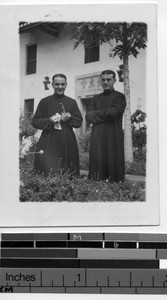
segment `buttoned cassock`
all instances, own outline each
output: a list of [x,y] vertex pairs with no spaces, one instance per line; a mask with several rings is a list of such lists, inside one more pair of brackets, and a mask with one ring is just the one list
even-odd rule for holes
[[100,180],[105,180],[107,179],[111,181],[118,182],[124,180],[125,173],[124,160],[124,146],[122,124],[122,120],[124,111],[126,106],[126,102],[124,94],[114,90],[109,91],[105,91],[101,94],[97,95],[92,99],[89,107],[89,111],[86,116],[87,123],[92,123],[93,125],[91,136],[89,159],[89,178]]
[[[60,169],[64,172],[68,172],[74,175],[79,175],[79,160],[78,147],[75,134],[72,128],[79,128],[82,124],[82,116],[75,100],[67,96],[63,95],[58,95],[54,94],[41,100],[38,106],[32,121],[33,126],[38,129],[42,130],[41,136],[37,144],[36,152],[43,150],[43,154],[35,154],[34,166],[37,171],[46,175],[48,175],[50,172],[55,173]],[[71,119],[65,122],[61,121],[62,130],[58,130],[54,128],[54,124],[50,123],[50,117],[57,113],[62,114],[62,107],[72,115]]]

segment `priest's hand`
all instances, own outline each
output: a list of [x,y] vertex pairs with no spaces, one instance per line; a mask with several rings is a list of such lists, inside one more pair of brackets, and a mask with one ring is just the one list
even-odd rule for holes
[[58,114],[58,113],[50,117],[50,122],[54,124],[60,122],[61,117],[60,114]]
[[61,120],[64,121],[69,121],[67,120],[71,119],[71,117],[72,117],[70,113],[66,112],[68,113],[62,113],[61,116]]

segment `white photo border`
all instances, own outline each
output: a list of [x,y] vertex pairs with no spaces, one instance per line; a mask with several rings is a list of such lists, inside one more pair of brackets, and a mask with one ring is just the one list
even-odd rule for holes
[[[32,227],[79,226],[133,226],[156,225],[160,225],[159,212],[158,145],[158,102],[157,61],[157,35],[156,12],[157,8],[156,4],[81,4],[77,5],[36,5],[0,5],[0,14],[1,18],[0,35],[3,42],[0,50],[1,64],[0,74],[1,76],[1,88],[0,92],[1,96],[0,104],[2,117],[0,132],[2,139],[2,146],[0,150],[0,174],[2,179],[0,183],[0,227]],[[148,26],[148,43],[147,52],[146,101],[147,123],[148,130],[147,137],[147,167],[146,190],[146,202],[125,202],[67,203],[48,202],[27,203],[19,202],[19,168],[18,155],[19,147],[18,143],[19,121],[19,76],[20,72],[19,57],[19,42],[18,25],[19,21],[52,21],[55,17],[57,21],[102,21],[109,22],[126,21],[145,22]]]

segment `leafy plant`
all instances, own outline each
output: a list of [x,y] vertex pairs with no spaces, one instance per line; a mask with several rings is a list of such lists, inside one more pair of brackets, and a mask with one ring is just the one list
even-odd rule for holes
[[19,120],[19,140],[21,141],[24,135],[26,137],[33,136],[36,132],[37,131],[32,125],[32,117],[31,117],[26,114],[22,112],[21,112]]
[[86,133],[81,135],[77,137],[78,146],[80,151],[83,152],[88,152],[90,147],[91,132],[91,128],[89,128]]
[[146,117],[146,113],[142,112],[142,111],[138,109],[132,114],[131,118],[132,128],[132,136],[133,148],[138,149],[142,151],[146,146],[146,134],[147,128],[145,124]]
[[[108,181],[98,181],[88,180],[86,176],[74,177],[67,173],[63,174],[61,170],[55,175],[50,174],[49,176],[45,177],[44,175],[36,173],[33,166],[34,160],[34,154],[20,156],[20,202],[65,202],[63,201],[71,202],[90,202],[125,201],[129,202],[136,201],[145,201],[145,182],[138,182],[128,181],[117,183],[111,183]],[[85,135],[78,138],[81,165],[85,171],[88,169],[88,153],[90,142],[91,130]],[[134,154],[135,162],[131,165],[128,166],[127,172],[139,174],[139,173],[144,174],[144,169],[146,158],[146,150],[135,149]],[[29,124],[25,126],[26,122],[22,119],[21,121],[25,140],[32,142],[31,149],[35,149],[36,141],[33,130]],[[19,145],[22,146],[23,135]]]
[[133,147],[136,149],[138,149],[142,151],[146,146],[146,127],[144,124],[144,126],[140,128],[137,131],[136,129],[133,125],[132,128],[132,135]]
[[32,169],[22,174],[22,181],[23,183],[20,188],[20,201],[25,202],[29,201],[34,202],[38,201],[41,202],[65,202],[63,201],[72,202],[102,202],[125,201],[145,201],[145,183],[141,182],[132,182],[128,181],[117,183],[112,183],[104,181],[94,181],[79,177],[72,177],[68,174],[62,174],[61,171],[55,175],[51,175],[46,177],[42,175],[36,174]]
[[90,146],[91,132],[91,128],[89,128],[87,132],[85,134],[78,136],[77,137],[78,146],[79,150],[80,166],[81,170],[88,170],[89,166],[89,150]]
[[137,125],[135,124],[139,125],[138,128],[138,129],[142,127],[144,122],[145,122],[146,118],[146,113],[145,113],[142,111],[138,109],[132,114],[131,119],[132,126],[133,125]]
[[134,161],[130,163],[126,163],[125,170],[126,170],[126,174],[145,176],[146,174],[146,165],[144,161]]

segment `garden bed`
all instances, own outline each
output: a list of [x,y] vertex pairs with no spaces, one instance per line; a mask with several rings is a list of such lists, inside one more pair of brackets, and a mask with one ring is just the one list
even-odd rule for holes
[[107,181],[96,181],[88,180],[86,176],[76,177],[72,177],[67,174],[61,174],[51,175],[47,177],[41,175],[35,174],[34,170],[27,170],[21,175],[20,196],[20,201],[23,202],[85,202],[107,202],[122,201],[124,202],[145,201],[145,182],[141,181],[131,181],[125,180],[124,182],[116,183],[111,183]]
[[[91,128],[85,136],[77,137],[79,149],[81,176],[77,177],[72,177],[67,174],[62,175],[61,170],[58,174],[45,177],[34,172],[33,165],[34,155],[27,155],[28,152],[35,151],[38,138],[38,132],[34,131],[29,120],[22,118],[20,120],[20,195],[20,202],[102,202],[141,202],[146,200],[145,182],[146,168],[146,150],[145,143],[142,142],[142,146],[134,143],[135,146],[133,150],[134,159],[132,163],[126,164],[125,169],[126,176],[124,182],[116,183],[112,183],[108,181],[98,181],[88,180],[87,178],[89,163],[89,153],[91,130]],[[139,137],[133,139],[138,143]],[[140,129],[140,135],[143,134]],[[137,132],[133,130],[135,134]]]

